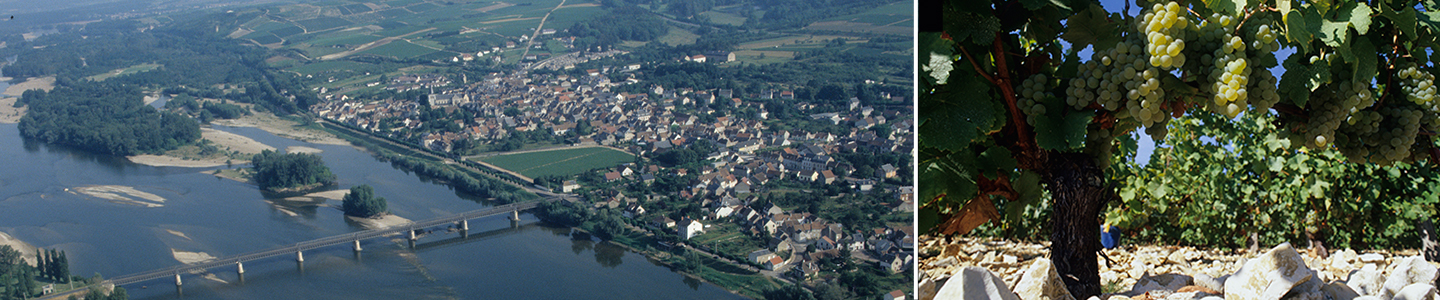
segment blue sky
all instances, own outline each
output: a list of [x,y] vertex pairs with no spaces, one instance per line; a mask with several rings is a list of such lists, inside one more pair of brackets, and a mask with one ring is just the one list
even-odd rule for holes
[[[1136,157],[1136,161],[1143,166],[1147,164],[1153,151],[1157,146],[1150,136],[1145,134],[1143,130],[1135,130],[1132,134],[1138,141],[1138,152]],[[1122,12],[1126,1],[1118,0],[1100,0],[1101,4],[1106,10],[1114,13],[1118,13]],[[1295,53],[1295,49],[1286,47],[1279,50],[1275,53],[1277,61],[1283,61],[1291,54]],[[1143,8],[1132,2],[1129,11],[1131,16],[1137,16]],[[1284,70],[1278,66],[1270,69],[1271,73],[1279,79]],[[1083,58],[1088,59],[1092,53],[1091,49],[1087,48],[1080,51],[1079,56]],[[1068,43],[1064,46],[1068,47]]]

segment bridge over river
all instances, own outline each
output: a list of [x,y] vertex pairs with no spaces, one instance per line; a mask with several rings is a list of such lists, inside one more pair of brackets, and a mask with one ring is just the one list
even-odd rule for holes
[[58,299],[73,294],[82,294],[89,289],[109,285],[120,286],[169,277],[173,277],[177,286],[183,285],[181,274],[196,273],[221,266],[234,266],[240,274],[244,273],[244,262],[286,255],[294,255],[297,261],[304,263],[303,251],[343,244],[352,244],[354,251],[362,251],[359,241],[401,234],[407,234],[412,246],[417,237],[416,233],[435,226],[450,225],[456,226],[463,232],[469,230],[468,220],[509,213],[512,220],[518,220],[518,212],[535,208],[539,203],[565,199],[564,195],[536,201],[501,205],[438,218],[413,222],[409,224],[385,228],[368,230],[315,239],[285,246],[219,258],[192,264],[187,264],[113,278],[66,292],[47,295],[38,299]]

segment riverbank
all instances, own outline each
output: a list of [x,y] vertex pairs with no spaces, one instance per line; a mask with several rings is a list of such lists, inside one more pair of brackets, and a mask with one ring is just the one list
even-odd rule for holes
[[[723,282],[718,278],[711,278],[704,275],[720,276],[749,277],[753,279],[760,279],[769,282],[776,288],[780,287],[774,279],[759,273],[748,275],[729,273],[713,269],[703,263],[696,266],[695,272],[681,270],[679,266],[675,266],[677,257],[668,252],[656,250],[651,250],[645,245],[657,243],[652,236],[626,229],[625,233],[610,240],[605,240],[600,242],[618,246],[628,251],[642,255],[654,262],[662,265],[683,276],[713,285],[734,294],[753,299],[762,299],[765,290],[748,286],[737,287],[727,283],[740,284],[738,279],[734,281],[728,280]],[[580,227],[570,227],[571,229],[591,235],[590,231]],[[705,258],[715,260],[711,256]]]
[[6,124],[17,123],[22,118],[29,107],[12,107],[20,99],[15,97],[5,97],[0,99],[0,123],[8,123]]
[[36,259],[35,254],[38,248],[30,244],[12,237],[4,232],[0,232],[0,246],[9,246],[20,253],[23,260],[25,260],[28,264],[33,265],[36,263]]
[[55,76],[46,76],[48,77],[30,78],[23,82],[11,85],[0,94],[11,97],[20,97],[25,91],[33,89],[39,89],[49,91],[54,88]]
[[234,119],[215,120],[211,124],[235,127],[250,127],[257,128],[281,137],[318,144],[335,145],[350,145],[348,142],[320,129],[303,126],[297,122],[281,118],[269,113],[254,113],[254,114]]

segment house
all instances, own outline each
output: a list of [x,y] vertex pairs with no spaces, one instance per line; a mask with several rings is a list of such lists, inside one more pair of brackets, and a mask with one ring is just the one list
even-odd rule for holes
[[565,193],[569,193],[579,188],[580,187],[577,181],[575,180],[567,180],[563,182],[562,187],[562,192]]
[[764,249],[761,249],[750,252],[747,256],[747,261],[752,262],[756,264],[762,264],[765,262],[769,261],[770,258],[776,256],[771,251]]
[[880,167],[880,169],[883,173],[884,178],[893,178],[897,176],[897,168],[890,164],[885,164]]
[[621,173],[617,171],[611,171],[613,172],[608,172],[604,175],[606,182],[613,182],[618,180],[622,178]]
[[683,239],[687,240],[699,235],[704,232],[703,224],[696,220],[690,220],[688,219],[681,222],[677,234]]
[[767,270],[775,270],[783,266],[785,262],[782,258],[778,256],[774,256],[764,263],[764,268]]
[[909,255],[896,254],[894,255],[887,255],[881,258],[877,263],[884,269],[892,273],[898,273],[907,269],[907,265],[909,261]]
[[627,218],[633,219],[638,216],[645,213],[645,209],[638,203],[631,203],[625,210],[622,215]]
[[699,63],[703,63],[706,62],[706,56],[696,54],[698,55],[691,56],[687,58],[690,62],[691,61]]
[[905,294],[900,290],[894,290],[884,295],[884,300],[905,300],[906,298]]
[[830,184],[834,182],[838,177],[830,170],[824,170],[820,172],[825,184]]
[[651,225],[657,228],[668,228],[675,227],[676,223],[674,220],[669,218],[665,216],[658,216],[651,219]]

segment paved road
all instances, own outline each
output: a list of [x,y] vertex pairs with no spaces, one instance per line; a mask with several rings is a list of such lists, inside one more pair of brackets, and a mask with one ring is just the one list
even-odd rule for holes
[[538,39],[538,37],[546,21],[552,12],[560,8],[565,4],[565,0],[562,0],[557,6],[550,11],[541,19],[540,24],[536,27],[529,40],[527,40],[524,52],[522,52],[521,60],[528,55],[528,52],[532,47],[533,42]]

